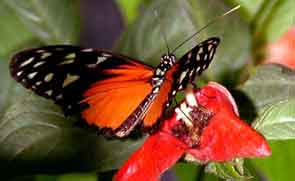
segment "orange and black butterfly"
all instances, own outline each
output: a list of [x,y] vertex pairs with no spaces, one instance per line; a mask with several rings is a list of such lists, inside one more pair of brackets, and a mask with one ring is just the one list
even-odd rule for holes
[[160,64],[155,68],[144,64],[139,61],[125,56],[102,50],[86,49],[80,47],[64,45],[42,47],[35,49],[31,49],[20,52],[13,56],[10,66],[11,76],[24,86],[32,90],[39,95],[54,100],[56,104],[61,105],[66,113],[81,111],[82,118],[90,125],[94,125],[103,130],[110,130],[112,134],[119,137],[123,137],[129,134],[135,126],[141,124],[145,127],[152,127],[161,117],[177,91],[182,90],[207,68],[212,60],[220,40],[216,37],[212,37],[202,42],[193,48],[177,61],[175,55],[168,53],[162,56]]

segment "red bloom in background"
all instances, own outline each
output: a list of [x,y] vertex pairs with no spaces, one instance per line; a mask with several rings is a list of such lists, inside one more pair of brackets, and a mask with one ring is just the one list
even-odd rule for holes
[[171,118],[164,121],[159,131],[149,137],[141,147],[127,160],[114,177],[114,181],[139,180],[147,180],[154,181],[159,179],[161,174],[172,166],[186,153],[190,154],[203,163],[210,161],[227,161],[239,157],[257,157],[268,156],[272,153],[266,141],[261,135],[239,118],[237,107],[230,93],[223,87],[216,83],[210,83],[201,89],[186,95],[186,100],[175,109],[175,113]]
[[288,31],[278,40],[277,41],[272,43],[267,46],[267,57],[265,62],[268,63],[275,63],[282,64],[294,69],[295,67],[295,26]]

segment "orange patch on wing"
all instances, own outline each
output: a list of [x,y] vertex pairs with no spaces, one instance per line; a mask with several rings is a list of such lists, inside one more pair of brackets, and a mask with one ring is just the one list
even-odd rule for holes
[[145,81],[127,81],[123,82],[118,82],[110,84],[105,85],[105,84],[98,85],[90,89],[85,93],[86,97],[84,101],[89,104],[89,108],[82,112],[82,117],[86,120],[88,124],[92,125],[93,124],[101,128],[110,128],[115,129],[119,127],[137,107],[147,95],[151,92],[152,88],[149,82]]
[[132,61],[132,64],[118,66],[116,69],[109,69],[104,71],[105,75],[110,75],[111,77],[104,80],[98,81],[91,86],[84,94],[85,99],[81,102],[87,102],[90,107],[82,112],[82,117],[86,120],[88,124],[92,125],[93,124],[101,128],[110,128],[115,129],[119,127],[137,107],[147,95],[151,92],[152,88],[150,81],[153,74],[152,70],[145,66]]
[[160,117],[161,117],[164,112],[166,107],[166,103],[168,103],[169,98],[169,94],[172,88],[173,79],[173,75],[176,70],[176,68],[173,68],[166,73],[165,80],[160,89],[158,95],[152,104],[145,117],[143,122],[145,127],[149,127],[155,124]]
[[131,62],[133,63],[130,65],[127,64],[119,66],[115,69],[109,69],[102,71],[107,75],[113,75],[114,77],[104,80],[98,82],[98,84],[108,83],[122,81],[135,80],[139,80],[143,79],[150,78],[153,76],[153,69],[150,68],[146,66],[139,64],[135,62]]

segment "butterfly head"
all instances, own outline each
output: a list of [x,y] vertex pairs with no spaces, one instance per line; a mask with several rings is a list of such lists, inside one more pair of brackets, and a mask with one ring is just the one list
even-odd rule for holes
[[160,64],[156,67],[155,72],[155,76],[160,77],[164,76],[167,70],[168,70],[175,64],[176,60],[176,59],[175,55],[171,54],[163,54],[165,55],[161,56],[161,60]]
[[176,60],[176,56],[173,54],[165,54],[161,56],[161,60],[160,64],[168,65],[173,66],[175,64]]
[[166,54],[162,56],[161,57],[161,61],[159,65],[155,68],[154,75],[152,79],[152,83],[153,87],[157,87],[161,86],[164,80],[164,77],[167,71],[175,64],[176,60],[176,59],[175,55],[171,54]]

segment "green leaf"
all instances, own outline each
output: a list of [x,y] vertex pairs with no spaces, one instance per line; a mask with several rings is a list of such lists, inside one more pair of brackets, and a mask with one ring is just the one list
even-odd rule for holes
[[238,5],[242,6],[240,8],[241,15],[249,22],[251,22],[255,17],[261,8],[263,4],[263,3],[267,2],[264,0],[225,0],[230,4],[234,5]]
[[[120,52],[139,59],[154,65],[159,63],[161,54],[167,53],[167,50],[162,33],[167,37],[168,45],[171,50],[181,43],[187,38],[216,17],[224,13],[230,9],[220,1],[210,2],[212,1],[178,0],[162,0],[154,1],[149,5],[140,19],[138,19],[134,25],[129,27],[127,31],[123,35],[119,43],[117,48]],[[249,59],[250,53],[250,38],[249,25],[241,20],[236,12],[216,22],[204,30],[191,40],[178,49],[175,53],[179,58],[200,42],[212,36],[217,36],[221,38],[221,44],[213,61],[212,65],[206,72],[207,78],[228,84],[234,84],[240,77],[236,75],[243,67],[246,63],[245,60]],[[158,10],[158,17],[154,17],[154,10]]]
[[93,173],[84,174],[80,173],[76,173],[72,174],[66,174],[58,177],[57,181],[82,181],[80,180],[87,181],[97,181],[97,175]]
[[292,70],[286,67],[278,65],[264,65],[258,67],[255,74],[251,76],[249,80],[245,82],[241,89],[247,99],[253,106],[241,107],[241,112],[251,112],[257,115],[251,119],[256,118],[254,124],[253,122],[253,127],[261,133],[268,139],[294,139],[295,134],[293,133],[295,128],[294,119],[294,111],[293,107],[295,103],[294,101],[295,97],[295,86],[294,82],[295,78],[295,72]]
[[78,41],[79,27],[79,0],[65,0],[61,1],[57,0],[42,0],[44,1],[30,0],[25,1],[19,0],[4,0],[3,2],[12,9],[25,26],[46,44],[68,43],[72,43]]
[[9,93],[15,99],[14,103],[7,110],[0,122],[0,168],[5,174],[18,175],[33,173],[62,173],[78,171],[104,171],[117,169],[142,142],[144,140],[134,140],[130,139],[120,140],[107,140],[101,136],[96,135],[96,131],[79,128],[73,125],[75,118],[65,118],[60,108],[49,101],[34,95],[30,92],[25,91],[22,87],[16,86],[14,90]]
[[0,83],[1,83],[0,90],[0,120],[4,113],[5,107],[8,106],[9,103],[8,103],[10,96],[9,97],[10,90],[12,83],[12,79],[9,74],[8,69],[8,64],[4,59],[0,58],[0,78],[1,76]]
[[[258,67],[255,74],[250,77],[241,88],[241,89],[246,95],[254,105],[257,113],[260,113],[267,107],[285,100],[287,100],[295,97],[295,71],[283,66],[277,65],[264,65]],[[250,111],[255,111],[255,110],[247,110]]]
[[272,152],[272,156],[265,158],[261,159],[251,159],[250,162],[254,165],[258,172],[261,177],[260,180],[286,181],[291,179],[290,178],[295,178],[295,154],[294,156],[295,148],[295,141],[293,140],[290,140],[286,141],[271,141],[270,144]]
[[[0,3],[0,41],[1,39],[0,48],[0,56],[1,58],[6,57],[8,57],[10,53],[21,45],[26,43],[32,41],[33,37],[34,37],[32,33],[27,30],[19,20],[18,18],[10,8],[2,1]],[[1,79],[3,79],[2,76]]]
[[295,98],[291,98],[293,99],[290,99],[273,104],[267,108],[265,110],[253,124],[253,127],[258,131],[264,135],[268,140],[278,140],[291,139],[295,139],[295,131],[294,133],[295,125]]
[[294,25],[294,13],[290,13],[295,9],[295,4],[293,0],[285,0],[281,1],[273,0],[268,0],[263,3],[263,6],[257,15],[253,23],[254,31],[254,40],[257,42],[269,42],[273,41],[277,39],[292,26]]
[[241,159],[236,159],[232,162],[228,162],[222,163],[213,162],[209,163],[206,167],[206,172],[212,173],[223,179],[228,180],[246,180],[250,178],[252,178],[251,177],[248,172],[245,171],[243,167],[243,160]]
[[117,0],[115,1],[120,9],[121,12],[125,20],[125,23],[126,21],[128,25],[129,24],[133,23],[138,16],[140,11],[140,6],[143,2],[143,0]]
[[200,165],[198,165],[190,163],[186,163],[180,162],[181,163],[177,163],[173,168],[173,172],[174,171],[178,179],[178,180],[193,181],[198,180],[198,176],[200,175],[203,170],[204,169],[201,169]]

